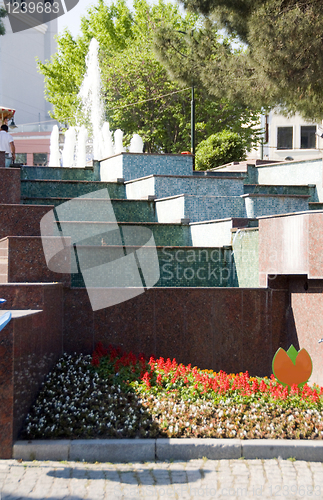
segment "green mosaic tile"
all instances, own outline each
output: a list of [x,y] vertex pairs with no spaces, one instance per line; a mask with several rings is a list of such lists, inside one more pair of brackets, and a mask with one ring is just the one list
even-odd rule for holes
[[21,180],[21,196],[23,200],[27,199],[38,198],[40,200],[47,198],[73,198],[101,189],[107,188],[109,193],[110,198],[121,199],[125,199],[125,189],[124,184],[111,182],[77,181],[63,181],[41,180]]
[[[232,256],[231,249],[216,248],[162,247],[158,247],[157,250],[160,273],[160,280],[153,286],[158,287],[234,287],[238,286],[237,277]],[[102,247],[89,247],[84,250],[89,252],[89,257],[87,260],[89,268],[102,264],[120,256],[121,247],[115,247],[108,250]],[[85,287],[82,274],[72,274],[72,287]],[[127,254],[134,252],[138,247],[128,248]],[[151,251],[156,251],[153,247]]]

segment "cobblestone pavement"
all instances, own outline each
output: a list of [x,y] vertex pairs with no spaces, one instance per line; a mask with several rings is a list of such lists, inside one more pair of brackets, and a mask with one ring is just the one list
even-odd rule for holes
[[323,498],[323,463],[274,459],[270,460],[212,460],[202,459],[185,462],[157,462],[126,464],[67,462],[21,462],[14,460],[0,460],[0,500],[34,499],[108,500],[135,499],[177,499],[181,500],[192,499],[224,499],[228,500],[243,499],[304,499]]

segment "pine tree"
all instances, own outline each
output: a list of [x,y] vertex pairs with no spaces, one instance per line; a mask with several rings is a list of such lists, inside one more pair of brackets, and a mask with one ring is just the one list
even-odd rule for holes
[[[323,88],[320,77],[323,69],[323,1],[316,0],[183,0],[184,6],[190,10],[204,14],[206,19],[203,28],[194,42],[187,35],[185,47],[180,49],[190,54],[190,64],[201,83],[210,94],[216,96],[221,95],[247,106],[281,106],[288,112],[299,111],[305,118],[322,120],[323,116]],[[175,32],[165,25],[156,35],[155,43],[161,59],[166,63],[170,71],[176,76],[178,61],[178,47],[184,43]],[[221,27],[225,29],[227,37],[220,41],[217,35]],[[188,82],[187,71],[183,70],[181,78]],[[237,49],[233,41],[241,42],[241,47]]]

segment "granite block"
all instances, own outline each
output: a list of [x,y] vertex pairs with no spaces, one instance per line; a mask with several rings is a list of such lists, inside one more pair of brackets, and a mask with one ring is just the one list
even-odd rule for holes
[[14,168],[0,168],[0,204],[20,204],[20,169]]
[[193,155],[167,154],[126,153],[122,153],[100,161],[100,173],[102,181],[111,181],[119,178],[123,178],[127,181],[144,177],[154,174],[167,175],[188,175],[192,174],[193,168]]
[[48,207],[33,205],[19,205],[11,204],[13,205],[0,204],[0,239],[9,236],[40,236],[40,219],[54,206],[46,206]]
[[242,340],[242,347],[244,355],[244,362],[243,371],[248,371],[250,375],[265,376],[271,371],[271,361],[275,352],[272,351],[272,326],[271,319],[272,307],[270,294],[265,290],[253,290],[243,289],[242,302],[243,311]]
[[93,440],[76,440],[70,442],[70,449],[69,460],[84,460],[90,462],[130,462],[151,461],[155,460],[155,439],[143,439],[138,447],[137,440],[129,439],[113,439],[103,440],[95,439]]
[[64,328],[63,346],[64,352],[75,353],[73,352],[88,354],[92,353],[94,348],[94,336],[93,313],[87,292],[84,288],[80,289],[64,289],[64,296],[63,300],[64,308],[64,318],[63,322]]
[[323,233],[322,229],[323,225],[323,212],[319,213],[308,214],[308,257],[309,264],[308,273],[308,277],[312,279],[319,278],[323,278],[323,254],[322,250],[323,246]]
[[0,459],[6,459],[11,458],[11,454],[13,439],[13,412],[14,390],[14,386],[13,382],[14,375],[13,347],[14,345],[14,325],[12,321],[4,328],[0,332],[0,415]]
[[[181,362],[185,353],[185,335],[187,322],[189,319],[185,314],[186,310],[185,301],[187,297],[187,290],[179,288],[180,289],[169,288],[165,289],[155,289],[155,326],[156,352],[156,356],[166,358],[176,358],[177,362]],[[194,360],[191,361],[194,365]]]
[[69,459],[69,455],[71,440],[56,440],[55,442],[47,440],[36,440],[34,441],[16,441],[13,447],[13,458],[17,460],[30,461],[37,460],[66,461]]
[[[214,366],[214,361],[216,357],[217,342],[215,334],[214,309],[214,296],[210,294],[208,289],[198,289],[190,288],[184,297],[185,305],[185,321],[183,352],[180,354],[184,364],[190,364],[200,367]],[[193,310],[203,312],[202,314],[192,314]]]
[[212,289],[213,300],[214,342],[214,360],[212,368],[216,371],[222,370],[229,373],[243,371],[245,364],[247,364],[246,359],[250,353],[245,353],[243,349],[243,320],[244,316],[243,301],[243,289],[221,289]]
[[296,329],[299,348],[305,348],[311,356],[313,364],[313,370],[310,382],[314,382],[323,386],[323,368],[322,364],[323,344],[318,342],[323,336],[323,316],[321,313],[323,310],[323,280],[317,280],[312,284],[311,280],[307,280],[306,277],[297,277],[289,279],[289,286],[292,318]]
[[22,200],[27,201],[32,198],[37,199],[49,199],[53,198],[53,204],[56,205],[67,200],[58,200],[61,199],[72,198],[84,195],[88,193],[106,188],[108,190],[110,198],[121,199],[125,199],[125,188],[123,183],[111,182],[86,181],[68,180],[54,181],[56,180],[21,180],[21,194]]
[[[13,317],[10,322],[0,333],[0,458],[11,458],[13,442],[17,437],[30,406],[38,393],[40,385],[58,357],[62,355],[62,286],[49,284],[22,285],[7,284],[0,286],[0,296],[7,298],[6,309],[11,309]],[[22,305],[30,311],[17,311]]]
[[156,456],[157,460],[166,461],[178,460],[183,461],[201,459],[205,457],[210,460],[219,460],[223,459],[227,460],[232,459],[241,459],[241,441],[238,439],[203,439],[191,438],[171,439],[156,439]]
[[57,273],[50,271],[47,266],[43,249],[41,237],[29,236],[10,236],[3,241],[8,240],[8,282],[14,283],[21,282],[62,282],[66,286],[70,286],[71,275],[68,273]]

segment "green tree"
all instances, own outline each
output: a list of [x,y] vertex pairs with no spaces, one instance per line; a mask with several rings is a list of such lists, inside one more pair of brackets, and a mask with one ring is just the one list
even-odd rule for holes
[[240,135],[234,132],[226,130],[224,130],[216,134],[210,136],[199,144],[196,151],[196,170],[206,170],[214,168],[230,162],[244,160],[246,156],[246,144]]
[[5,27],[3,21],[1,20],[7,16],[7,10],[2,7],[0,7],[0,35],[4,35],[5,33]]
[[[91,38],[95,37],[100,42],[100,63],[102,79],[102,87],[106,110],[106,118],[110,123],[110,129],[120,128],[126,132],[126,142],[135,133],[139,133],[145,142],[147,151],[179,152],[190,149],[190,86],[179,83],[170,77],[164,66],[157,59],[153,51],[153,37],[158,27],[165,21],[176,32],[189,32],[193,29],[200,30],[200,17],[194,14],[182,15],[173,4],[160,1],[156,4],[150,5],[144,0],[135,0],[133,11],[130,11],[123,0],[118,0],[109,7],[100,0],[98,4],[90,9],[81,24],[81,35],[75,40],[68,31],[58,38],[58,50],[51,60],[44,63],[39,62],[39,69],[45,75],[46,97],[53,105],[53,117],[60,121],[75,124],[79,104],[77,96],[85,70],[85,58]],[[215,99],[207,94],[202,87],[196,91],[197,140],[202,140],[225,127],[241,134],[250,147],[256,142],[257,132],[253,125],[259,116],[244,105],[233,103],[223,98]],[[189,52],[183,53],[182,62],[183,69]]]
[[[229,99],[251,107],[268,106],[280,106],[291,113],[298,111],[305,117],[311,119],[323,119],[323,92],[320,78],[323,68],[323,1],[316,0],[183,0],[183,5],[191,11],[202,13],[206,17],[203,28],[193,41],[186,37],[186,50],[183,46],[183,40],[166,24],[157,31],[156,44],[162,59],[173,73],[177,73],[178,49],[189,51],[193,43],[192,59],[201,83],[209,93],[215,97],[224,96]],[[186,69],[181,75],[175,75],[183,81],[191,81]],[[224,28],[229,37],[221,40],[218,35],[219,28]],[[236,49],[233,40],[242,43],[241,48]]]

